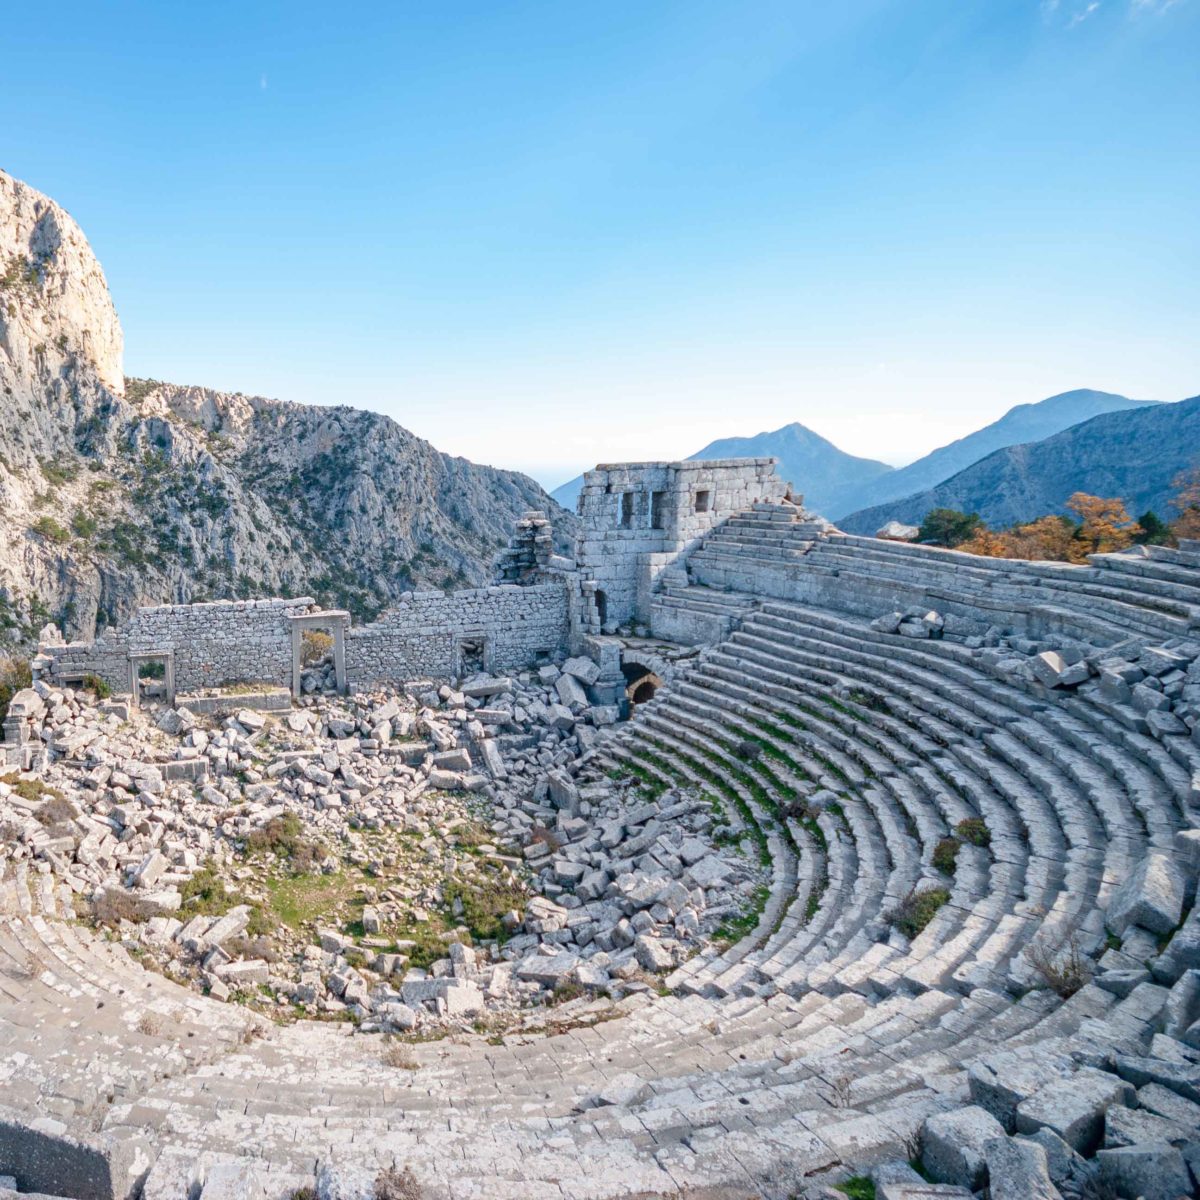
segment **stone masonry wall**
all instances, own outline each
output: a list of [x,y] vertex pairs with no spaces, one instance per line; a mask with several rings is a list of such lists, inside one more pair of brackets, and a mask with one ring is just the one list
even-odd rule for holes
[[349,630],[346,637],[347,678],[351,686],[428,677],[448,680],[464,671],[464,643],[482,643],[482,664],[491,672],[516,670],[535,663],[541,655],[556,656],[567,653],[569,632],[568,589],[565,579],[528,586],[503,585],[451,593],[415,592],[373,623]]
[[39,654],[50,661],[43,666],[43,675],[52,681],[76,679],[88,673],[99,675],[116,691],[127,691],[129,684],[129,653],[173,650],[176,688],[181,692],[239,682],[258,682],[289,685],[291,677],[291,634],[288,616],[303,614],[315,605],[311,597],[297,598],[146,607],[138,610],[124,630],[107,632],[93,643],[42,644]]
[[633,619],[649,620],[648,598],[658,575],[701,539],[706,532],[737,511],[750,508],[755,502],[781,500],[788,486],[775,472],[775,458],[736,459],[601,465],[585,474],[577,508],[582,523],[577,544],[578,565],[585,577],[594,581],[602,597],[603,629],[606,633]]

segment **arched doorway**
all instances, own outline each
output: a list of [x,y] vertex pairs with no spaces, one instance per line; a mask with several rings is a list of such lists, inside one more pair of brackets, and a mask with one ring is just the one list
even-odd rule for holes
[[663,679],[647,667],[639,663],[627,662],[622,664],[622,673],[626,681],[625,696],[631,711],[638,705],[649,701],[663,684]]

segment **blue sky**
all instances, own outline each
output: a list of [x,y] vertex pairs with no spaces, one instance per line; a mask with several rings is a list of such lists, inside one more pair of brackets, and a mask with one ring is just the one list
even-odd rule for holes
[[343,403],[384,411],[446,451],[529,471],[551,487],[594,461],[685,456],[712,439],[801,421],[853,452],[902,463],[1027,401],[1081,385],[1165,400],[1200,393],[1200,0],[840,0],[548,3],[148,4],[62,0],[51,21],[33,5],[13,7],[4,16],[0,166],[56,198],[81,222],[104,266],[126,331],[126,372],[314,403]]

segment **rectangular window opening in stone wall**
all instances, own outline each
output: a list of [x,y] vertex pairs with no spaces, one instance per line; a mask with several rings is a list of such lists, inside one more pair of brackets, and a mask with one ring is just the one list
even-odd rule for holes
[[630,491],[626,491],[621,494],[620,506],[620,528],[629,528],[632,526],[634,507],[634,494]]
[[666,493],[662,491],[654,491],[651,497],[651,529],[660,530],[665,529],[665,509]]
[[711,490],[698,490],[695,494],[694,512],[699,513],[706,513],[710,511],[712,500],[712,494]]

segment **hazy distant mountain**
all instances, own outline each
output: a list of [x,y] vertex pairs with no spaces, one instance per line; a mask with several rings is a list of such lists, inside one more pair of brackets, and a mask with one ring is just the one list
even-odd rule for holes
[[1151,508],[1166,520],[1172,517],[1173,481],[1180,472],[1200,461],[1200,396],[1176,403],[1146,405],[1098,416],[1038,442],[1007,447],[992,454],[930,490],[856,512],[837,523],[848,532],[872,534],[891,518],[915,525],[933,508],[944,507],[979,513],[990,526],[999,527],[1066,510],[1065,502],[1074,491],[1122,499],[1133,517]]
[[1124,396],[1087,389],[1079,389],[1053,396],[1039,402],[1015,406],[990,425],[936,450],[907,466],[883,475],[860,486],[845,488],[826,515],[836,520],[851,512],[906,497],[932,488],[997,450],[1010,446],[1039,441],[1101,414],[1152,405],[1158,402],[1132,400]]
[[[707,459],[774,456],[780,460],[778,470],[781,477],[792,482],[797,493],[803,494],[807,506],[825,513],[847,491],[857,489],[870,481],[893,472],[893,468],[884,463],[847,454],[832,443],[799,423],[794,422],[779,429],[747,437],[730,437],[712,442],[690,457],[694,460]],[[567,509],[573,509],[582,484],[581,475],[551,492],[552,497]]]
[[857,491],[870,481],[893,474],[895,469],[881,462],[848,454],[796,421],[779,429],[749,437],[733,437],[714,441],[690,457],[696,459],[775,456],[779,459],[778,474],[791,482],[796,492],[804,496],[806,506],[822,513],[828,512],[846,492]]

